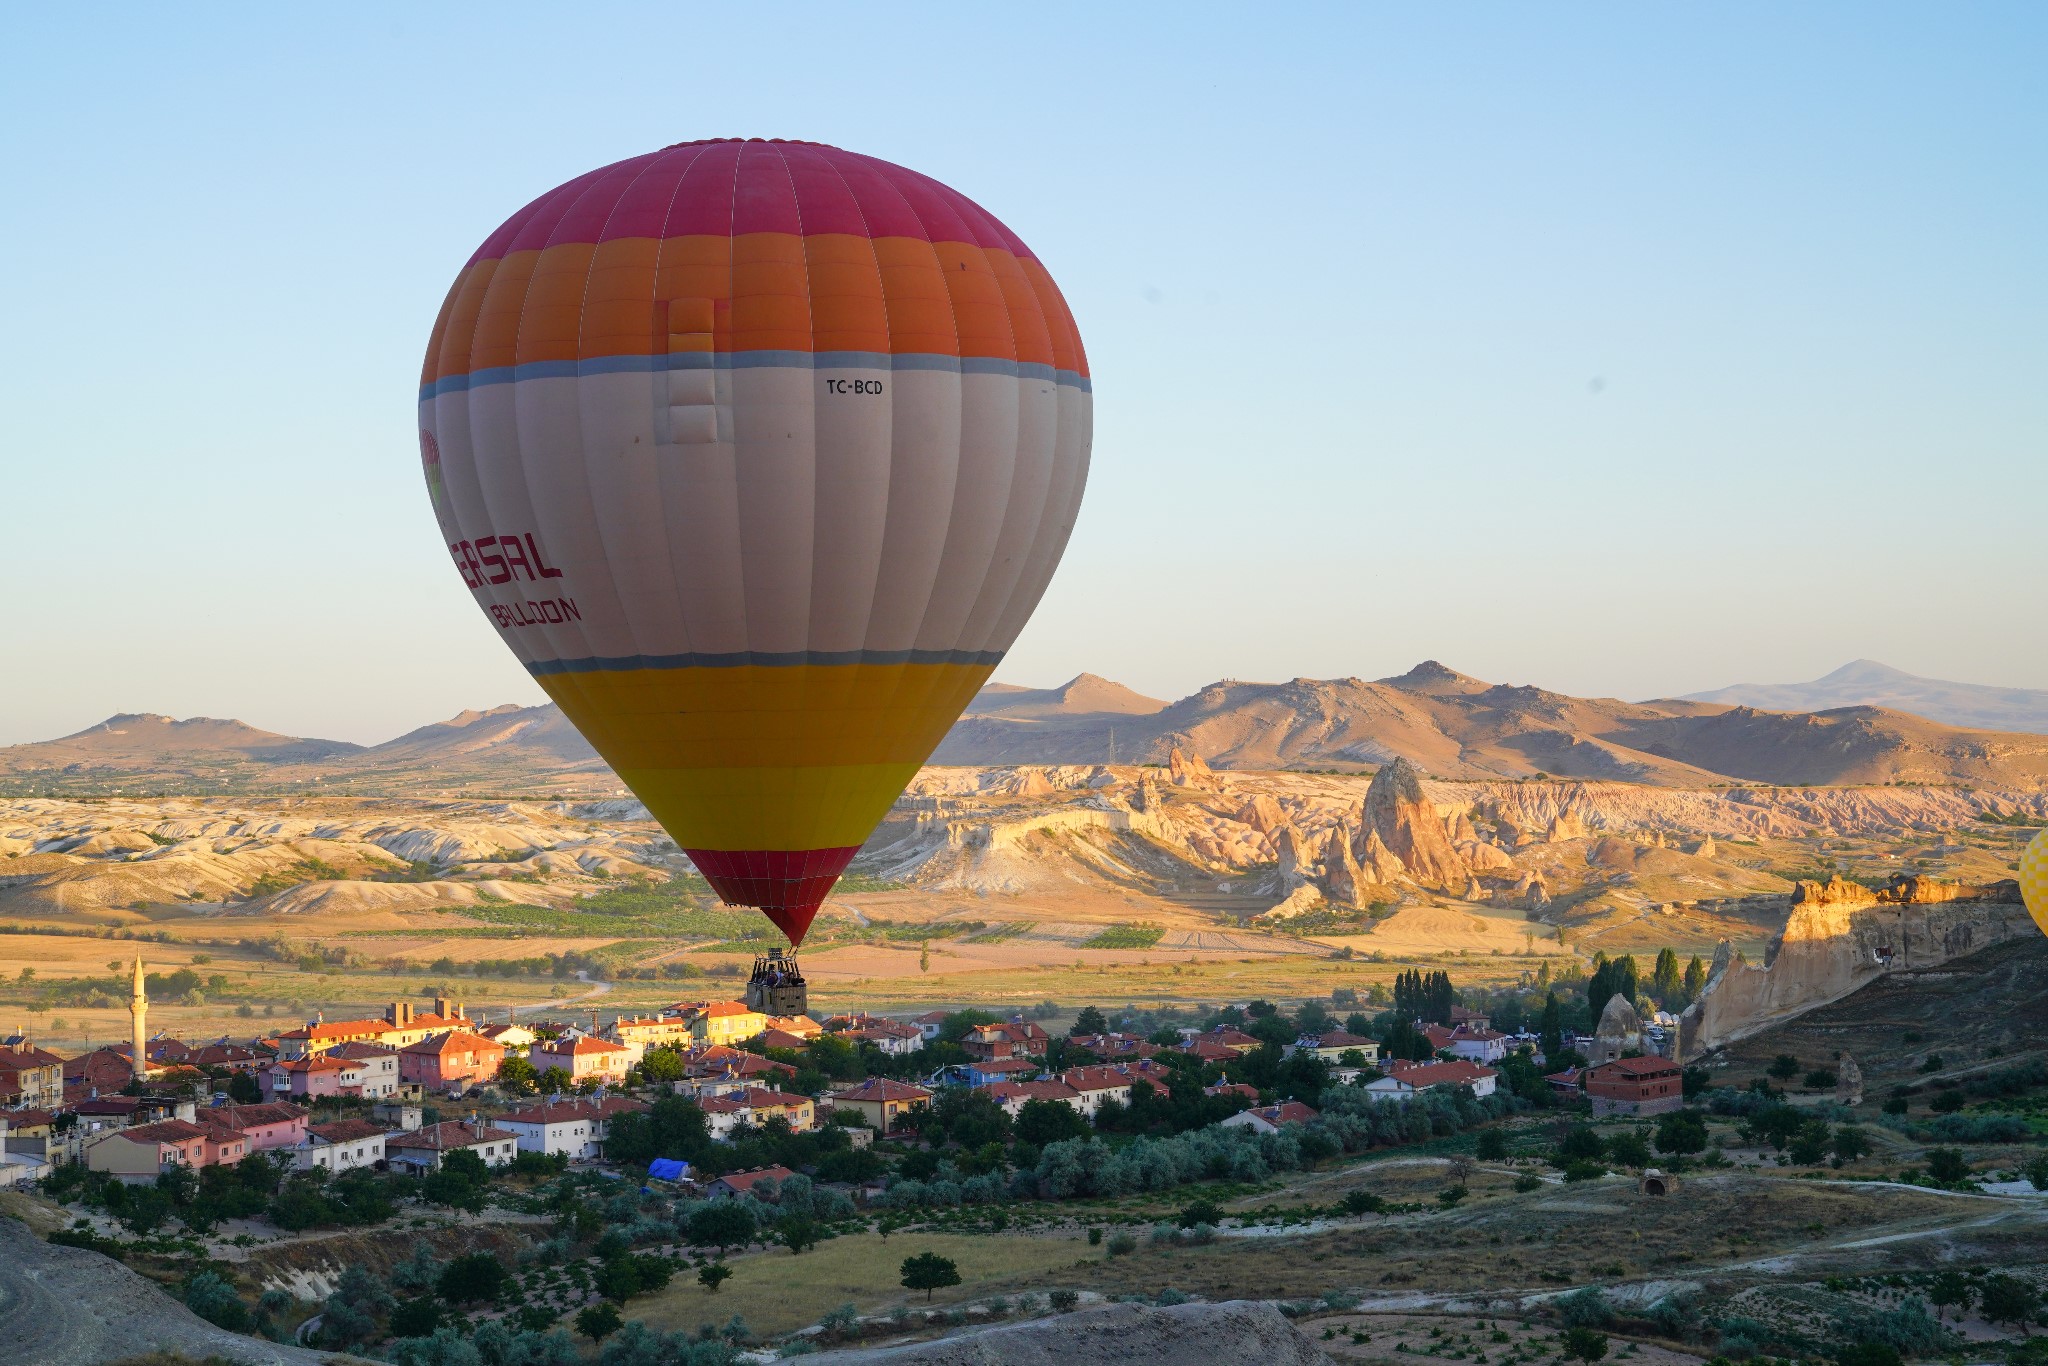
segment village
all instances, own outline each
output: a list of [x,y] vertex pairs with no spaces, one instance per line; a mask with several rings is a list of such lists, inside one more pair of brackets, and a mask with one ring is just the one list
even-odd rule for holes
[[[147,1032],[143,964],[136,960],[131,1041],[63,1059],[19,1032],[0,1042],[0,1182],[36,1181],[67,1162],[131,1183],[153,1182],[167,1169],[231,1165],[255,1153],[274,1154],[297,1171],[438,1171],[448,1152],[468,1151],[495,1169],[526,1153],[578,1164],[603,1162],[611,1120],[651,1108],[647,1095],[669,1093],[693,1101],[714,1141],[774,1125],[793,1134],[838,1125],[868,1138],[901,1130],[946,1087],[973,1090],[1014,1119],[1033,1103],[1062,1106],[1090,1124],[1110,1105],[1127,1110],[1138,1087],[1166,1100],[1206,1068],[1219,1072],[1274,1040],[1225,1024],[1150,1038],[1103,1030],[1056,1041],[1040,1023],[936,1010],[897,1020],[865,1014],[776,1016],[737,1000],[680,1002],[657,1014],[489,1021],[440,996],[424,1011],[393,1001],[380,1017],[329,1021],[321,1014],[292,1030],[193,1044]],[[1374,1102],[1406,1102],[1434,1089],[1464,1089],[1477,1099],[1495,1094],[1501,1063],[1516,1051],[1540,1065],[1540,1036],[1503,1034],[1476,1012],[1452,1006],[1448,1025],[1413,1020],[1424,1057],[1383,1056],[1381,1040],[1337,1026],[1280,1043],[1281,1058],[1310,1057],[1325,1066],[1299,1088],[1313,1098],[1324,1084],[1355,1085]],[[1680,1067],[1662,1055],[1670,1037],[1617,995],[1593,1036],[1572,1036],[1573,1065],[1544,1079],[1555,1093],[1588,1096],[1596,1114],[1654,1115],[1681,1105]],[[1200,1094],[1232,1111],[1217,1124],[1267,1133],[1317,1117],[1307,1101],[1218,1075]],[[807,1054],[816,1042],[874,1060],[873,1075],[799,1085]],[[959,1059],[923,1071],[927,1050],[956,1019]],[[427,1120],[452,1107],[463,1117]]]

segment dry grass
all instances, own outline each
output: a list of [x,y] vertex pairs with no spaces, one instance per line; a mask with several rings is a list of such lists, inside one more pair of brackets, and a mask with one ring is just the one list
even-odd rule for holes
[[[1558,1333],[1553,1326],[1540,1326],[1512,1319],[1407,1313],[1384,1314],[1342,1313],[1299,1320],[1299,1327],[1323,1350],[1341,1362],[1386,1362],[1412,1366],[1417,1356],[1435,1356],[1482,1366],[1551,1353]],[[1701,1358],[1651,1343],[1637,1342],[1627,1360],[1637,1366],[1692,1366]],[[1609,1358],[1629,1340],[1617,1338]]]
[[[1089,1250],[1080,1237],[1028,1235],[998,1236],[903,1232],[884,1240],[873,1234],[850,1235],[827,1241],[799,1257],[777,1249],[730,1260],[734,1274],[717,1294],[707,1293],[687,1271],[656,1297],[629,1302],[628,1315],[661,1330],[693,1329],[707,1320],[722,1323],[737,1312],[760,1334],[780,1334],[815,1323],[826,1313],[850,1301],[867,1314],[901,1301],[925,1302],[900,1287],[900,1265],[906,1257],[929,1251],[956,1261],[963,1284],[934,1294],[933,1304],[955,1303],[1018,1288],[1023,1280],[1070,1268]],[[1083,1278],[1070,1272],[1066,1281],[1078,1284]]]

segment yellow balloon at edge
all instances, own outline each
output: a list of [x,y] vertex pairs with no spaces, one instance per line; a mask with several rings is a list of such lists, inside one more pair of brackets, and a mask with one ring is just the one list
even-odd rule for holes
[[2039,928],[2048,934],[2048,827],[2034,836],[2020,859],[2018,877],[2024,902],[2031,917]]

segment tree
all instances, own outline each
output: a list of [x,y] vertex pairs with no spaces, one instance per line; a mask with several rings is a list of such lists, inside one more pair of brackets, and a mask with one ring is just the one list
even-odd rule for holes
[[605,1337],[618,1330],[622,1323],[622,1317],[617,1306],[609,1301],[600,1301],[583,1309],[576,1315],[575,1322],[579,1332],[592,1340],[593,1344],[600,1342]]
[[1184,1229],[1206,1224],[1213,1226],[1220,1224],[1225,1216],[1220,1206],[1207,1199],[1198,1199],[1182,1207],[1175,1219],[1177,1226]]
[[1504,1160],[1507,1155],[1507,1142],[1505,1130],[1495,1127],[1480,1129],[1475,1139],[1474,1155],[1480,1160],[1493,1161]]
[[929,1303],[934,1289],[961,1284],[961,1278],[955,1262],[931,1252],[924,1252],[905,1259],[901,1267],[901,1285],[909,1290],[925,1289]]
[[2028,1324],[2040,1309],[2040,1295],[2030,1284],[2008,1275],[1998,1274],[1984,1278],[1980,1292],[1980,1304],[1985,1317],[1993,1322],[2015,1324],[2026,1334]]
[[1697,1111],[1683,1110],[1668,1113],[1661,1117],[1653,1140],[1657,1151],[1676,1156],[1702,1152],[1708,1144],[1708,1130],[1704,1119]]
[[230,1076],[227,1086],[227,1093],[231,1101],[241,1104],[252,1104],[261,1103],[263,1099],[261,1087],[253,1076],[245,1072],[236,1072]]
[[1940,1313],[1950,1308],[1955,1308],[1959,1316],[1967,1311],[1974,1297],[1974,1290],[1968,1277],[1958,1270],[1948,1269],[1936,1274],[1928,1288],[1928,1299]]
[[1608,1339],[1606,1335],[1588,1327],[1576,1326],[1567,1329],[1563,1336],[1562,1350],[1565,1356],[1588,1363],[1598,1362],[1606,1356],[1608,1348]]
[[716,1294],[724,1282],[733,1274],[731,1268],[722,1262],[711,1262],[700,1267],[697,1276],[699,1283],[710,1293]]
[[1649,1146],[1638,1132],[1629,1131],[1613,1134],[1605,1143],[1606,1156],[1617,1165],[1638,1168],[1649,1166],[1651,1159]]
[[697,1246],[715,1246],[722,1252],[731,1246],[743,1246],[751,1241],[756,1231],[755,1220],[750,1210],[737,1200],[716,1200],[701,1207],[690,1216],[688,1231],[689,1242]]
[[1049,1143],[1065,1139],[1086,1137],[1090,1131],[1088,1120],[1063,1101],[1035,1098],[1025,1101],[1015,1122],[1015,1132],[1018,1138],[1042,1148]]
[[1651,976],[1651,993],[1661,1006],[1668,1008],[1678,1001],[1682,989],[1681,974],[1675,951],[1669,947],[1665,947],[1657,954]]
[[1952,1148],[1933,1148],[1926,1153],[1928,1174],[1936,1181],[1944,1185],[1950,1185],[1963,1181],[1971,1173],[1968,1164],[1960,1150]]
[[1547,993],[1539,1028],[1539,1047],[1547,1060],[1556,1060],[1563,1051],[1563,1042],[1560,1006],[1554,989]]
[[1682,986],[1685,996],[1690,1000],[1698,997],[1706,982],[1706,968],[1701,958],[1695,954],[1687,963],[1682,980]]
[[800,1255],[817,1244],[819,1237],[819,1229],[815,1221],[806,1215],[794,1213],[784,1216],[776,1225],[777,1240],[795,1255]]
[[1600,1158],[1605,1148],[1596,1131],[1586,1124],[1574,1124],[1568,1129],[1559,1142],[1556,1152],[1561,1164],[1573,1160],[1587,1160]]
[[504,1285],[507,1273],[498,1258],[486,1253],[474,1253],[453,1259],[436,1281],[436,1293],[450,1303],[472,1303],[496,1299]]
[[1889,1344],[1865,1341],[1848,1345],[1837,1351],[1835,1358],[1836,1366],[1901,1366],[1901,1356],[1897,1349]]
[[1596,1025],[1612,996],[1621,995],[1633,1004],[1639,994],[1639,971],[1633,955],[1625,955],[1598,965],[1588,983],[1587,994],[1588,1011]]
[[430,1337],[441,1324],[442,1314],[441,1301],[429,1296],[420,1296],[400,1303],[392,1313],[389,1325],[393,1337]]
[[1832,1142],[1832,1148],[1835,1158],[1842,1162],[1854,1162],[1870,1151],[1870,1143],[1862,1129],[1854,1125],[1845,1124],[1835,1130]]
[[1769,1075],[1781,1081],[1786,1081],[1798,1075],[1801,1066],[1799,1060],[1792,1054],[1778,1054],[1773,1060],[1767,1069]]
[[496,1083],[510,1095],[521,1097],[534,1095],[537,1089],[539,1075],[531,1062],[524,1057],[508,1056],[501,1061]]
[[1069,1032],[1069,1038],[1109,1033],[1109,1027],[1106,1018],[1098,1007],[1090,1005],[1082,1008]]
[[1827,1121],[1816,1118],[1803,1123],[1791,1141],[1789,1148],[1789,1155],[1794,1163],[1801,1165],[1813,1165],[1821,1162],[1830,1149],[1832,1136]]

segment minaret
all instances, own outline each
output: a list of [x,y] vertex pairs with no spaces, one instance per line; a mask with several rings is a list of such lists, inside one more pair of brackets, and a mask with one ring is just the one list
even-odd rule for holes
[[132,1030],[132,1072],[135,1080],[141,1081],[146,1078],[148,1064],[146,1020],[147,1003],[144,972],[142,960],[138,954],[135,961],[130,1009]]

